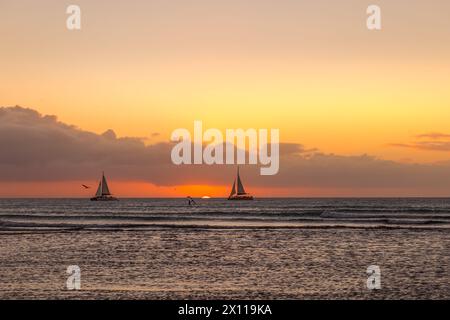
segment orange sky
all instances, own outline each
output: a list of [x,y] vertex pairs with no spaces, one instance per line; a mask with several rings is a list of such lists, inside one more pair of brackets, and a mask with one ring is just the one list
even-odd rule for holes
[[[112,129],[120,136],[146,137],[149,144],[168,140],[173,129],[185,127],[192,130],[193,120],[203,120],[205,128],[279,128],[282,142],[300,143],[323,152],[350,155],[368,154],[401,162],[430,162],[450,160],[449,152],[396,147],[391,144],[414,142],[419,134],[434,132],[450,133],[450,19],[450,2],[443,0],[421,1],[377,1],[382,10],[383,30],[374,32],[365,28],[366,4],[358,0],[304,2],[287,0],[219,1],[161,1],[76,1],[82,10],[82,31],[68,31],[65,27],[65,9],[71,1],[43,1],[3,0],[0,5],[0,106],[20,105],[35,109],[44,114],[55,114],[62,121],[96,133]],[[228,186],[212,190],[196,187],[181,192],[149,185],[137,187],[121,183],[115,190],[124,195],[137,195],[221,194],[228,190]],[[18,194],[54,194],[38,190],[32,184],[15,188]],[[71,190],[68,183],[59,193],[81,195],[79,190]],[[261,194],[288,194],[284,191],[253,190]],[[16,194],[1,187],[2,195]]]
[[[375,188],[360,190],[355,192],[354,188],[343,189],[306,188],[270,188],[252,187],[248,190],[257,198],[270,197],[355,197],[384,197],[397,196],[420,197],[447,197],[449,193],[438,189],[425,192],[419,189],[405,191],[399,188],[385,189],[387,188]],[[167,187],[156,186],[148,183],[140,182],[126,182],[113,180],[109,182],[112,192],[122,198],[144,198],[148,197],[159,198],[171,197],[182,198],[189,196],[200,198],[204,196],[208,196],[212,198],[226,198],[230,192],[231,186],[186,185]],[[0,183],[0,193],[3,198],[32,197],[40,198],[44,197],[81,198],[87,198],[92,197],[95,190],[90,189],[86,190],[80,186],[86,181],[71,181],[69,182],[37,182],[15,183]],[[93,180],[91,186],[95,186],[97,182]]]

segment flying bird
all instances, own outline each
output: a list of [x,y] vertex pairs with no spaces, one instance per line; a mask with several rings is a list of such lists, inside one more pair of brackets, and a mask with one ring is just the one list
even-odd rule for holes
[[90,186],[89,186],[82,184],[82,186],[86,189],[90,189]]

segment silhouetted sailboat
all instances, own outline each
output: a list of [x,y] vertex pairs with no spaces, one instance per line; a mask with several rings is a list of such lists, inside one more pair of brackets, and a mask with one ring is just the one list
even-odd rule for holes
[[90,199],[92,201],[117,201],[118,199],[112,196],[109,190],[109,188],[103,172],[102,174],[102,178],[99,183],[95,196]]
[[228,198],[228,200],[253,200],[253,196],[250,194],[245,192],[245,191],[244,187],[240,178],[239,170],[238,166],[237,172],[237,176],[233,183],[232,189],[230,194]]

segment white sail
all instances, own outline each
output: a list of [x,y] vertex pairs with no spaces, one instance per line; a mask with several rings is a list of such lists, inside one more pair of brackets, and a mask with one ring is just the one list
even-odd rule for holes
[[92,201],[117,201],[118,199],[112,196],[109,189],[104,173],[103,173],[96,192],[95,196],[90,199]]
[[102,184],[100,180],[98,188],[95,195],[96,197],[100,197],[102,194]]
[[236,183],[236,179],[233,183],[232,189],[229,197],[230,197],[236,194],[236,189],[235,187]]
[[233,183],[233,186],[229,198],[228,196],[228,200],[252,200],[254,199],[252,195],[247,193],[246,192],[242,183],[239,172],[239,166],[237,169],[237,175]]
[[239,169],[238,167],[237,180],[237,194],[240,195],[246,194],[245,190],[241,181],[239,173]]
[[104,173],[102,177],[101,190],[101,195],[111,195],[111,194],[108,187],[105,176],[104,177]]

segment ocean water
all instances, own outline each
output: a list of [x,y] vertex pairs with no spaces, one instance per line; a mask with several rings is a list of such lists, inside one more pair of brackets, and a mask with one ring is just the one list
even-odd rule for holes
[[[93,202],[83,199],[0,199],[0,299],[276,299],[450,299],[450,199],[406,198],[402,199],[259,199],[247,202],[232,202],[221,199],[196,200],[197,206],[188,206],[186,199],[123,199],[117,202]],[[81,290],[68,290],[66,286],[68,275],[66,271],[71,264],[81,268]],[[367,288],[367,268],[372,265],[380,266],[381,273],[381,288],[373,291]]]

